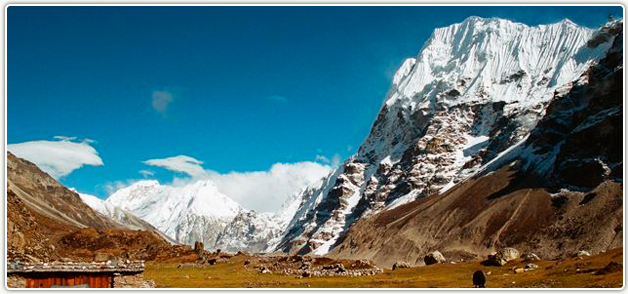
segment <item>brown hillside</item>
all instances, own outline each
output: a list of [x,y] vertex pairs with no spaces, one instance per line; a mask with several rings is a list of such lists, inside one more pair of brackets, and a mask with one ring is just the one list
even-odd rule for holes
[[107,253],[113,255],[134,257],[139,250],[169,246],[168,242],[156,232],[124,229],[120,224],[93,210],[83,202],[78,194],[68,189],[40,169],[34,164],[19,158],[7,152],[7,261],[18,260],[57,260],[63,258],[92,259],[97,252]]
[[424,255],[433,250],[440,250],[448,259],[473,258],[483,257],[499,248],[510,246],[525,252],[533,252],[544,258],[568,256],[582,249],[597,252],[621,246],[622,242],[622,217],[623,209],[622,184],[606,180],[589,193],[563,192],[551,196],[544,188],[535,188],[533,179],[516,175],[516,167],[511,165],[480,178],[467,181],[443,195],[418,200],[358,222],[351,228],[345,238],[328,256],[338,258],[365,258],[374,260],[378,265],[388,267],[398,260],[403,260],[413,264],[422,264]]

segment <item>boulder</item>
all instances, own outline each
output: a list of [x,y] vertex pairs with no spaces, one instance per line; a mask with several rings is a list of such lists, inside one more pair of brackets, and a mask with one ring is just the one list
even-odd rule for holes
[[527,263],[525,267],[525,271],[529,271],[534,270],[539,268],[539,266],[533,263]]
[[393,270],[404,268],[409,268],[410,266],[407,262],[401,261],[397,261],[397,262],[393,264],[392,269]]
[[536,254],[532,253],[523,253],[521,256],[521,258],[525,261],[539,261],[540,259]]
[[507,247],[508,248],[504,248],[497,252],[492,253],[488,256],[488,260],[487,260],[482,264],[489,265],[498,266],[502,266],[506,264],[508,262],[515,259],[519,258],[519,251],[513,248]]
[[579,250],[576,255],[579,257],[588,256],[592,255],[587,251],[585,250]]
[[434,251],[430,253],[429,253],[424,257],[424,261],[426,265],[430,265],[439,263],[443,263],[447,261],[446,260],[442,254],[438,251]]
[[514,248],[508,247],[500,250],[497,255],[499,255],[507,261],[507,262],[515,259],[519,258],[520,254],[519,251]]

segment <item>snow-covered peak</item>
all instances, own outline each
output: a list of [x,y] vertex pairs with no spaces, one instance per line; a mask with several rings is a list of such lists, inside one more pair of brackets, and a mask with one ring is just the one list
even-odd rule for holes
[[105,202],[101,199],[95,196],[87,194],[79,193],[73,188],[69,189],[71,190],[78,193],[82,201],[84,202],[93,209],[99,212],[104,214],[103,212],[108,210],[108,208]]
[[533,26],[497,18],[481,18],[476,16],[467,18],[464,22],[436,29],[426,42],[417,58],[412,58],[403,63],[393,80],[393,86],[386,103],[389,107],[401,103],[404,107],[421,108],[428,108],[434,104],[453,105],[463,103],[491,101],[519,102],[528,105],[550,100],[553,89],[578,77],[591,61],[597,59],[605,52],[604,48],[589,51],[583,46],[596,30],[579,26],[568,20],[552,24]]
[[203,241],[209,246],[213,245],[218,234],[243,208],[236,202],[219,191],[217,185],[210,180],[199,180],[183,185],[174,186],[161,184],[153,180],[137,181],[128,187],[118,190],[105,201],[130,212],[136,216],[146,221],[177,241],[187,243],[192,243],[196,241]]

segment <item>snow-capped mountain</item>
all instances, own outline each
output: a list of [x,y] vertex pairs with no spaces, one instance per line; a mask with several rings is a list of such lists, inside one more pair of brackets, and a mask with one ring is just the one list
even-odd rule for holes
[[273,213],[267,212],[261,213],[254,211],[243,210],[227,225],[217,238],[216,247],[229,251],[246,250],[252,252],[263,252],[272,251],[282,238],[286,228],[292,219],[299,207],[302,201],[301,192],[294,194],[286,200],[282,206],[278,211]]
[[93,209],[118,223],[123,227],[133,230],[145,230],[152,231],[156,233],[166,240],[172,243],[176,243],[176,241],[163,233],[149,223],[137,217],[131,213],[104,200],[92,195],[77,192],[75,189],[70,189],[78,194],[83,202]]
[[196,241],[201,241],[205,243],[207,248],[212,248],[216,241],[217,237],[227,224],[232,221],[234,217],[244,210],[240,205],[220,192],[214,183],[209,180],[201,180],[179,187],[159,184],[156,180],[146,180],[137,182],[128,187],[118,190],[108,198],[105,202],[130,212],[134,215],[151,224],[167,235],[179,242],[183,243],[192,244]]
[[557,95],[569,91],[584,71],[603,57],[611,45],[612,40],[603,40],[591,46],[597,30],[579,26],[568,20],[553,24],[532,26],[496,18],[469,17],[461,23],[435,30],[416,58],[407,58],[394,76],[390,90],[369,134],[355,155],[350,158],[318,187],[305,191],[299,208],[277,247],[281,252],[326,254],[357,219],[385,209],[390,209],[418,198],[443,193],[461,181],[475,174],[489,163],[521,143],[544,115],[548,104]]
[[578,79],[559,90],[546,108],[544,116],[530,132],[526,139],[510,147],[499,156],[482,166],[481,171],[439,195],[418,200],[396,208],[383,211],[355,222],[328,254],[332,258],[370,259],[383,267],[389,267],[401,259],[415,265],[424,265],[424,255],[436,249],[449,259],[483,256],[505,247],[517,248],[521,252],[534,252],[544,259],[566,258],[583,249],[595,254],[623,246],[623,220],[624,210],[623,171],[624,149],[622,140],[624,132],[623,115],[624,100],[623,41],[623,21],[610,21],[594,34],[585,45],[591,49],[612,44],[602,59],[588,68]]

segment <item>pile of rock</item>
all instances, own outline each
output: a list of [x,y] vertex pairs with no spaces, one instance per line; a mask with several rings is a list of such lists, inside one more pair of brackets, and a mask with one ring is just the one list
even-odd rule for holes
[[376,267],[368,269],[346,269],[343,267],[328,267],[327,269],[319,268],[312,268],[305,270],[299,270],[287,269],[281,273],[288,275],[297,275],[297,278],[318,277],[340,276],[347,277],[351,277],[368,276],[382,273],[384,271]]

